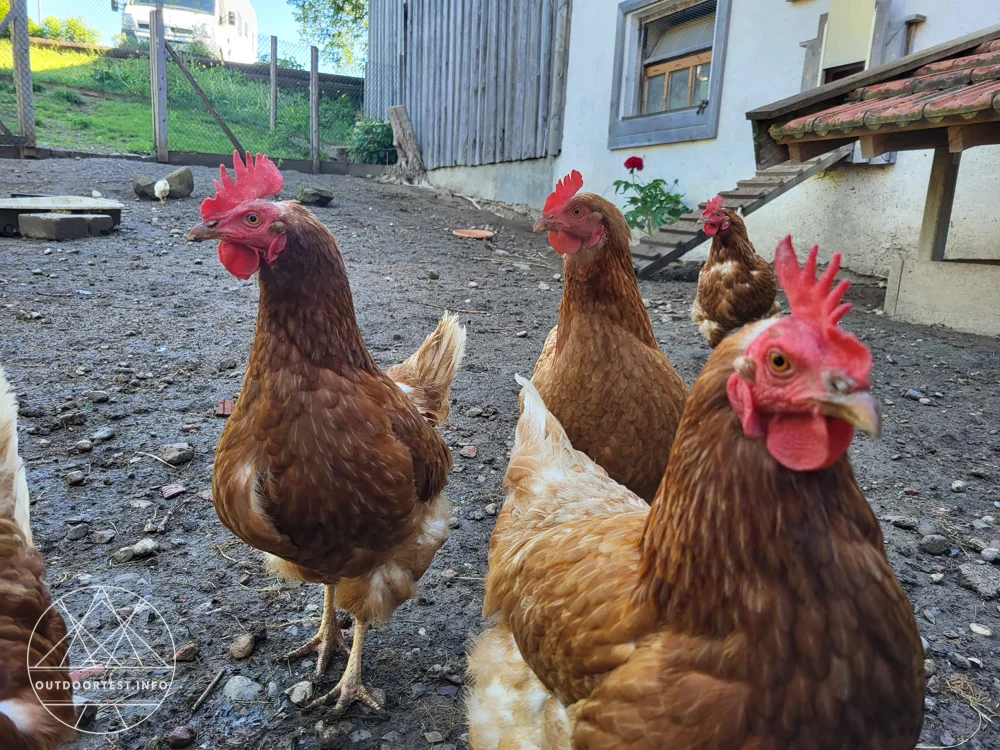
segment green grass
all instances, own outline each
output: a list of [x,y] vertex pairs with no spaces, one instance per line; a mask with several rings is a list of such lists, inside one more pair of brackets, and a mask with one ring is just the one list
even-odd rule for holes
[[[150,152],[152,148],[149,62],[145,59],[113,59],[85,52],[32,47],[32,76],[35,87],[36,125],[39,145],[78,150]],[[246,149],[266,153],[278,158],[308,158],[309,113],[307,91],[279,89],[278,126],[274,132],[269,131],[269,86],[264,82],[249,81],[242,73],[224,66],[208,67],[191,61],[187,64],[207,97]],[[227,154],[233,148],[177,65],[168,63],[168,139],[171,150]],[[323,144],[343,145],[358,115],[355,104],[348,98],[320,98],[320,137]],[[0,39],[0,117],[16,110],[12,82],[12,50],[9,40]]]

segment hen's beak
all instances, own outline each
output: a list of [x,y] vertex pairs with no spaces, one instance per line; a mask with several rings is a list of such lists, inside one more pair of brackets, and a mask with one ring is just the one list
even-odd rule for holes
[[552,231],[556,228],[553,226],[554,220],[543,215],[536,220],[533,225],[532,230],[535,233],[539,233],[545,231]]
[[204,241],[222,238],[222,234],[216,229],[217,222],[213,221],[208,221],[196,225],[190,229],[187,235],[187,241],[194,242]]
[[881,430],[881,415],[875,400],[870,391],[866,390],[861,390],[850,393],[844,394],[829,394],[817,400],[817,404],[824,415],[842,420],[874,437],[879,437]]

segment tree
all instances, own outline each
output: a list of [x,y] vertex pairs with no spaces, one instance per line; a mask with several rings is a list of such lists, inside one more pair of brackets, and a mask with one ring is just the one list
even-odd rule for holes
[[333,63],[348,66],[356,66],[364,56],[367,45],[367,0],[288,0],[301,31],[302,36],[320,47],[324,56]]

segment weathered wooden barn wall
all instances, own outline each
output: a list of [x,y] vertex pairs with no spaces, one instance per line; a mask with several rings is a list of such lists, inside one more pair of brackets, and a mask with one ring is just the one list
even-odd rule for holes
[[483,164],[536,158],[558,154],[561,143],[570,0],[369,0],[369,43],[365,93],[365,114],[385,119],[386,106],[406,104],[427,168]]

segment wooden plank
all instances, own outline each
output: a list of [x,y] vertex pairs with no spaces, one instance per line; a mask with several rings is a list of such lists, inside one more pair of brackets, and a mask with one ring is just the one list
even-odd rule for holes
[[469,66],[470,40],[472,24],[474,20],[461,2],[458,6],[456,41],[458,52],[456,76],[456,107],[452,123],[453,129],[453,164],[458,165],[468,164],[465,157],[465,146],[463,138],[463,130],[468,121],[468,108],[472,92],[470,91],[468,82]]
[[167,126],[167,113],[166,43],[161,12],[153,9],[149,15],[150,39],[151,92],[154,148],[158,162],[167,163],[169,156]]
[[479,164],[485,164],[493,161],[495,152],[497,113],[497,85],[498,67],[497,63],[499,42],[498,35],[498,8],[499,0],[487,2],[489,17],[489,22],[486,40],[487,53],[486,60],[486,73],[484,83],[485,95],[483,119],[483,125],[481,133],[482,142]]
[[231,142],[236,150],[243,154],[243,148],[239,141],[216,110],[207,96],[198,84],[184,63],[182,59],[169,43],[164,40],[163,45],[166,51],[193,88],[213,118],[220,127]]
[[33,148],[36,144],[35,113],[30,60],[30,50],[27,7],[26,0],[13,0],[7,15],[12,16],[10,25],[13,60],[13,76],[15,84],[19,134],[22,141],[21,148]]
[[271,35],[270,40],[270,50],[269,73],[270,82],[269,103],[269,126],[272,131],[276,128],[277,122],[278,95],[277,74],[277,61],[278,39],[276,35]]
[[747,119],[754,121],[775,119],[791,112],[841,96],[857,88],[897,77],[914,70],[928,63],[943,59],[971,49],[986,41],[1000,37],[1000,23],[943,43],[909,56],[825,85],[757,108],[746,113]]
[[813,39],[799,44],[805,49],[805,55],[800,90],[807,91],[816,87],[820,81],[820,70],[822,45],[828,17],[828,13],[822,13],[819,18],[817,36]]
[[546,155],[546,135],[548,124],[548,109],[550,102],[550,90],[552,75],[551,62],[553,23],[553,0],[541,0],[540,7],[539,55],[538,66],[539,85],[537,100],[537,121],[535,125],[535,144],[531,155],[538,157]]
[[510,132],[513,137],[509,138],[506,153],[506,160],[515,161],[523,158],[525,102],[527,95],[528,78],[530,74],[528,67],[528,15],[530,0],[516,0],[516,11],[517,27],[513,58],[511,62],[514,68],[515,94],[510,121]]
[[940,261],[944,258],[961,157],[961,153],[951,153],[947,146],[939,146],[934,152],[917,251],[917,261]]
[[549,125],[546,140],[546,151],[549,156],[557,156],[561,150],[564,116],[571,8],[570,0],[557,0],[553,47],[553,57],[551,71],[552,80],[550,92]]
[[978,146],[1000,144],[1000,126],[989,124],[977,125],[953,126],[948,128],[948,140],[949,150],[955,153]]
[[507,98],[508,92],[508,83],[507,72],[509,64],[508,41],[510,26],[510,20],[509,9],[511,0],[497,0],[498,23],[497,28],[497,63],[495,83],[496,91],[496,126],[494,152],[490,158],[490,162],[499,162],[503,160],[503,152],[505,135]]
[[788,144],[790,159],[793,163],[803,163],[816,157],[837,149],[846,144],[853,144],[857,137],[850,137],[833,140],[816,142],[806,142],[795,144]]
[[539,103],[542,18],[542,0],[529,0],[527,10],[527,43],[528,52],[526,68],[526,83],[523,110],[521,159],[528,159],[537,156],[536,149]]
[[319,108],[318,56],[318,50],[317,46],[310,46],[310,86],[309,90],[310,106],[310,155],[314,174],[318,174],[320,170]]

